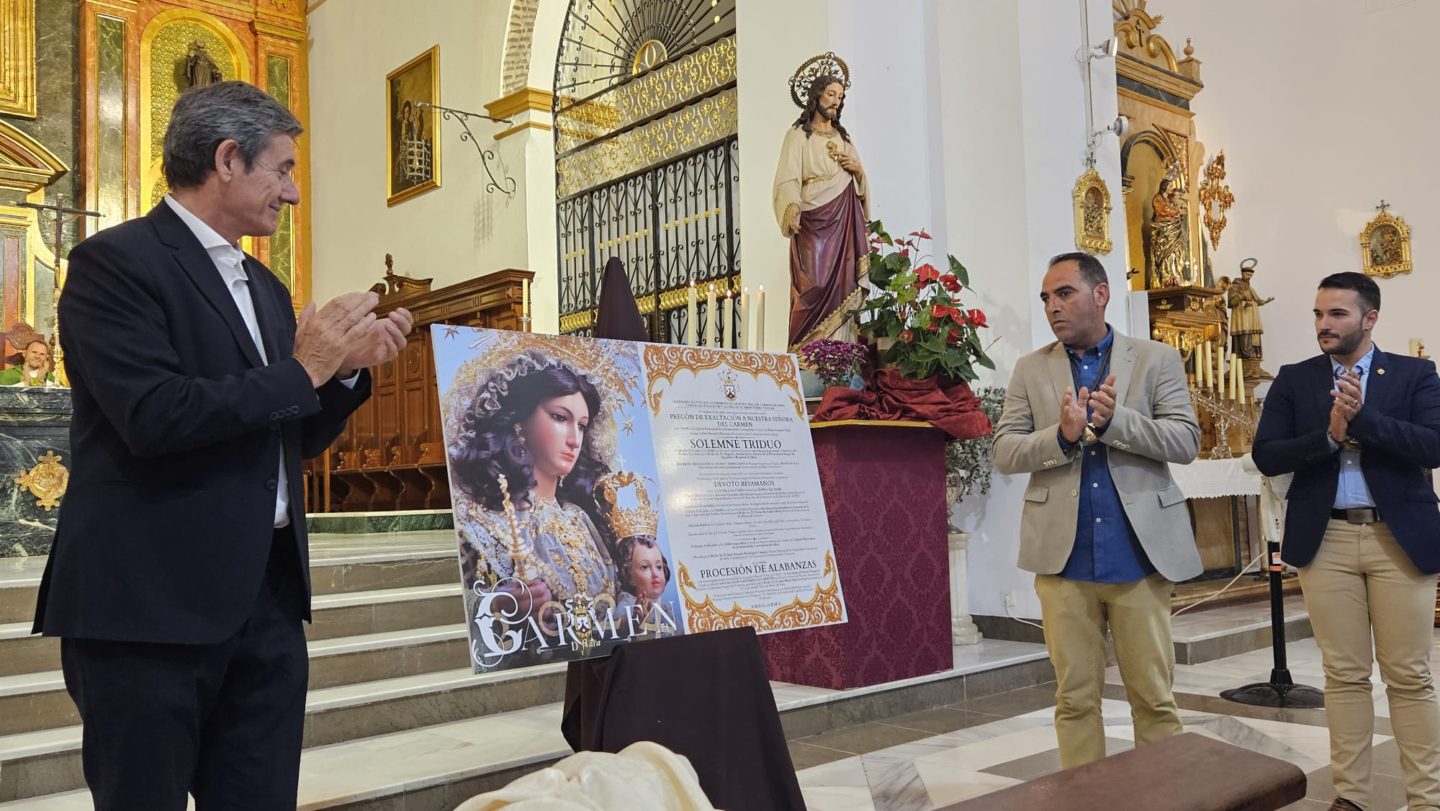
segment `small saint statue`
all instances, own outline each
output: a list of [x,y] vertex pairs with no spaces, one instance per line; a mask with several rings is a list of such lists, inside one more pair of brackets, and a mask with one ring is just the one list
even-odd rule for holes
[[207,52],[204,42],[196,39],[190,46],[185,62],[185,70],[186,90],[206,87],[224,81],[223,74]]
[[1152,199],[1151,242],[1151,288],[1183,287],[1187,282],[1185,276],[1187,245],[1185,221],[1186,205],[1179,186],[1170,175],[1160,181],[1158,190]]
[[1241,278],[1230,281],[1226,294],[1230,310],[1230,332],[1233,342],[1233,350],[1239,358],[1259,360],[1263,359],[1261,339],[1264,332],[1259,307],[1274,301],[1273,297],[1261,299],[1251,285],[1251,279],[1255,273],[1258,259],[1248,258],[1241,263]]

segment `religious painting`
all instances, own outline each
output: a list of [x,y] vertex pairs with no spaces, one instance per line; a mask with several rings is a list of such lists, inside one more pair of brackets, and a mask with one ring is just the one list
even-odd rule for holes
[[431,331],[472,666],[477,673],[606,655],[623,644],[747,625],[761,633],[844,622],[844,609],[794,356],[437,325]]
[[387,79],[387,163],[387,204],[391,206],[440,186],[439,141],[438,136],[439,114],[431,105],[439,104],[439,78],[438,45],[388,74]]
[[1109,219],[1111,211],[1110,195],[1107,186],[1093,167],[1082,174],[1077,181],[1072,194],[1075,213],[1075,243],[1077,248],[1093,255],[1109,253],[1112,248]]
[[1402,218],[1390,214],[1387,210],[1389,206],[1383,202],[1377,207],[1380,211],[1377,217],[1367,224],[1360,237],[1364,274],[1386,278],[1399,274],[1411,272],[1412,268],[1410,236],[1408,227]]

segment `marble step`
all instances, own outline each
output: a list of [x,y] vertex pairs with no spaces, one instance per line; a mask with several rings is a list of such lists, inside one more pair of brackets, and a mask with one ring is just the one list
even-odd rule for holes
[[[312,608],[314,622],[305,627],[307,638],[312,641],[359,635],[464,623],[460,584],[456,583],[374,591],[321,595],[314,597]],[[0,677],[60,669],[59,639],[33,636],[30,621],[0,625]]]
[[[314,596],[459,583],[458,563],[454,549],[427,542],[424,546],[400,543],[389,547],[338,547],[331,549],[312,549],[311,575]],[[28,623],[33,619],[40,580],[45,562],[45,558],[32,558],[7,563],[8,570],[0,573],[0,624]]]
[[[523,709],[437,723],[413,729],[309,748],[302,755],[299,809],[363,811],[450,811],[467,798],[503,786],[518,777],[571,753],[559,730],[561,705],[549,702]],[[1054,676],[1042,645],[989,640],[969,649],[957,648],[956,669],[900,682],[844,691],[771,683],[787,738],[801,737],[914,711],[1044,683]],[[78,755],[70,755],[75,776],[69,785],[27,783],[28,793],[14,793],[6,769],[12,780],[35,773],[6,763],[4,744],[0,738],[0,811],[75,811],[92,808],[88,792],[79,789]],[[563,666],[554,666],[557,678],[563,678]]]
[[[476,675],[466,668],[309,691],[303,744],[307,749],[394,733],[462,719],[474,719],[556,702],[563,696],[565,664],[556,664],[510,673]],[[81,728],[72,721],[71,725],[20,734],[0,735],[0,801],[73,790],[83,785],[80,758]]]
[[[448,625],[311,641],[309,645],[310,663],[310,690],[316,690],[465,668],[469,662],[467,631],[462,623]],[[78,723],[77,712],[65,689],[62,673],[57,669],[0,677],[0,736],[36,731]]]

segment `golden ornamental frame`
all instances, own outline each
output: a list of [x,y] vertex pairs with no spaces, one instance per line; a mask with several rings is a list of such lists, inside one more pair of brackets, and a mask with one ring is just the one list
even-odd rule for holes
[[1209,236],[1212,250],[1217,250],[1223,232],[1228,222],[1227,212],[1234,205],[1235,197],[1225,181],[1227,176],[1224,151],[1222,149],[1209,163],[1204,172],[1204,178],[1198,190],[1198,196],[1204,212],[1203,221]]
[[439,46],[435,45],[387,75],[385,88],[386,102],[386,161],[385,165],[387,197],[387,206],[392,206],[441,186],[440,112],[430,107],[417,115],[428,129],[430,173],[428,179],[398,189],[397,163],[404,160],[404,156],[396,153],[403,150],[403,123],[397,123],[396,97],[402,90],[407,74],[428,65],[431,79],[425,89],[429,97],[413,99],[437,106],[440,102],[440,79]]
[[1367,275],[1387,278],[1412,271],[1411,242],[1409,229],[1402,217],[1392,215],[1387,211],[1388,205],[1382,202],[1379,214],[1365,226],[1359,237],[1363,266],[1363,272]]
[[[1078,178],[1072,194],[1075,214],[1075,244],[1078,249],[1090,254],[1108,254],[1113,246],[1110,234],[1111,197],[1108,188],[1096,170],[1092,166]],[[1090,199],[1092,190],[1099,193],[1099,205]]]

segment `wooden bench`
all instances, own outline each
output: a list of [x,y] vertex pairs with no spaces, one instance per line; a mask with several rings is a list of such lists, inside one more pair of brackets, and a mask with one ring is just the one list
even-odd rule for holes
[[1271,811],[1305,798],[1307,777],[1296,765],[1194,733],[1186,733],[1087,764],[1052,774],[940,809],[944,811],[1035,811],[1124,811],[1131,808],[1152,811]]

